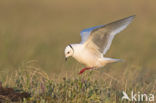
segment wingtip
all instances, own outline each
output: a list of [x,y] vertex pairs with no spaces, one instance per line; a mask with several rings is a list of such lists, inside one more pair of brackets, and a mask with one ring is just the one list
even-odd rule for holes
[[129,16],[121,20],[126,20],[126,22],[131,23],[136,16],[137,15],[133,15]]
[[132,15],[128,17],[129,19],[133,20],[136,16],[137,15]]

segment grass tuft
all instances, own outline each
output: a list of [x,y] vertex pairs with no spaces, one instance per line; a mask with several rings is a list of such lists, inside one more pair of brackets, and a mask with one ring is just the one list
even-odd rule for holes
[[[34,103],[54,103],[52,102],[59,103],[114,103],[112,102],[118,103],[122,102],[121,99],[122,95],[122,91],[124,91],[130,94],[131,91],[137,92],[140,91],[144,93],[154,93],[155,89],[154,85],[156,84],[154,81],[150,83],[144,81],[136,82],[134,81],[130,83],[130,80],[124,78],[119,80],[115,79],[110,75],[106,73],[104,73],[103,77],[104,79],[92,78],[95,77],[93,71],[89,72],[89,71],[82,75],[78,76],[66,77],[68,76],[59,78],[59,76],[60,75],[56,76],[60,80],[58,82],[55,78],[51,78],[44,72],[38,67],[31,64],[31,63],[27,63],[23,65],[16,71],[15,71],[11,74],[9,74],[10,78],[3,82],[3,86],[6,87],[11,87],[15,89],[16,90],[23,91],[27,92],[31,94],[31,97],[22,101],[25,103],[29,102]],[[139,78],[139,74],[138,76],[135,78]]]

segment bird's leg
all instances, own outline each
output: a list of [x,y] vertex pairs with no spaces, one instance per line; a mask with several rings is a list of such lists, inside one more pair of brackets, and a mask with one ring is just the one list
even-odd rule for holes
[[88,68],[84,68],[78,73],[81,74],[85,71],[93,68],[86,67]]

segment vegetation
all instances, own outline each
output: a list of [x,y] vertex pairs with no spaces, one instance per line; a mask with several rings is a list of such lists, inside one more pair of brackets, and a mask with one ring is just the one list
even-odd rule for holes
[[[16,71],[13,73],[9,74],[5,80],[3,82],[3,87],[13,87],[14,90],[29,93],[31,96],[20,101],[17,102],[19,102],[28,103],[26,102],[37,103],[119,103],[123,102],[121,99],[122,95],[123,97],[122,91],[126,91],[129,95],[132,91],[136,92],[141,91],[143,93],[155,93],[155,89],[156,81],[149,82],[143,79],[138,71],[132,72],[134,73],[130,75],[136,74],[134,75],[138,75],[132,78],[136,80],[131,81],[131,78],[127,79],[128,74],[122,76],[121,80],[117,80],[109,75],[110,74],[104,74],[102,79],[98,78],[95,78],[95,74],[91,71],[82,75],[75,75],[77,76],[72,75],[72,78],[67,76],[60,77],[56,76],[55,77],[57,78],[50,79],[48,75],[44,72],[39,69],[38,67],[31,63],[26,63],[20,67],[18,71]],[[127,103],[129,101],[123,100]],[[9,98],[7,98],[7,101],[9,101]]]

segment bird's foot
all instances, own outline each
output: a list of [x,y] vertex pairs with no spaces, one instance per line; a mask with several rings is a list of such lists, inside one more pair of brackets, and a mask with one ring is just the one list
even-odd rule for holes
[[85,71],[93,68],[84,68],[78,73],[81,74]]

